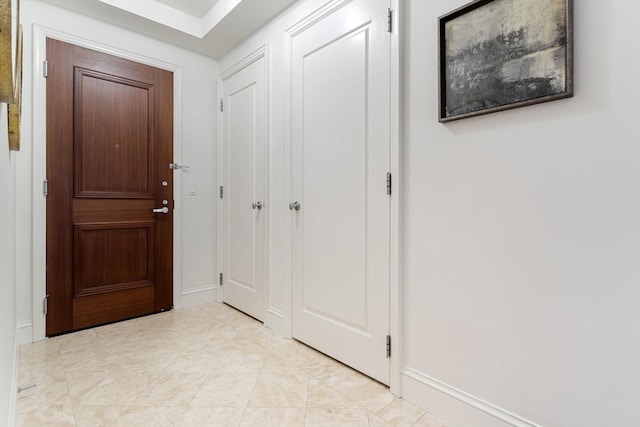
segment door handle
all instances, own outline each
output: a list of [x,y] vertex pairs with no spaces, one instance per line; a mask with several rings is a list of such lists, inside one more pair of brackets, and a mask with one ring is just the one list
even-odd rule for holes
[[289,209],[293,211],[294,210],[299,211],[301,206],[299,201],[294,201],[289,203]]
[[160,213],[167,214],[169,211],[168,207],[164,206],[166,207],[153,209],[153,212],[156,213]]
[[255,211],[255,209],[261,210],[263,206],[263,203],[261,201],[257,201],[257,202],[252,203],[252,207]]

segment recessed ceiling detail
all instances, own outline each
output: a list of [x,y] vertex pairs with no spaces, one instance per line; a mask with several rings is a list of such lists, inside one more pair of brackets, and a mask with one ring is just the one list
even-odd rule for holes
[[196,18],[201,19],[210,11],[219,0],[155,0],[158,2],[188,14]]
[[49,3],[149,37],[214,58],[219,58],[223,56],[297,0],[33,0]]
[[[98,0],[101,2],[153,21],[195,37],[202,38],[208,33],[237,6],[244,0],[221,0],[187,1],[165,0],[139,0],[135,1],[125,0]],[[194,12],[203,14],[200,18],[194,16]]]

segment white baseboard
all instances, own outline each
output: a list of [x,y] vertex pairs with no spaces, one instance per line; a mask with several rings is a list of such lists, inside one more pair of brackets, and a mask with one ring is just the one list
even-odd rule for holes
[[525,419],[504,409],[483,400],[443,382],[411,368],[404,367],[401,374],[402,388],[402,397],[426,410],[438,418],[449,423],[454,426],[461,427],[471,426],[476,427],[503,427],[507,426],[522,427],[541,427],[540,425]]
[[31,321],[21,321],[23,322],[18,322],[17,326],[17,330],[18,338],[19,345],[29,344],[33,342],[33,325]]
[[181,308],[185,308],[194,306],[205,303],[218,301],[217,300],[218,287],[215,285],[211,286],[203,287],[200,288],[187,290],[182,292],[181,297]]
[[284,313],[281,311],[272,307],[270,307],[267,312],[267,318],[265,323],[268,328],[272,330],[277,334],[283,336],[284,326]]

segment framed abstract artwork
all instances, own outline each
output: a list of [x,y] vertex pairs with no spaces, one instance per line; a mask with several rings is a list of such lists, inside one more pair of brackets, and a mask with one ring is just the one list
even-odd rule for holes
[[572,0],[476,0],[438,18],[439,26],[439,121],[444,122],[540,103],[573,96],[573,67]]

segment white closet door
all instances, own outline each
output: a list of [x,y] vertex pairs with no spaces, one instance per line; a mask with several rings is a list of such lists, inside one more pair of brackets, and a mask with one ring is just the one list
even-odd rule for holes
[[264,56],[255,62],[223,81],[223,182],[224,192],[222,201],[223,207],[223,285],[221,289],[223,301],[259,320],[264,320],[265,304],[264,300],[265,288],[265,211],[268,207],[265,203],[265,149],[266,141]]
[[298,211],[292,204],[292,298],[293,304],[292,329],[294,337],[384,383],[389,383],[389,364],[386,353],[386,342],[389,331],[390,251],[390,201],[385,187],[390,158],[390,35],[387,31],[388,0],[355,0],[292,36],[291,79],[292,101],[292,200],[300,203]]

